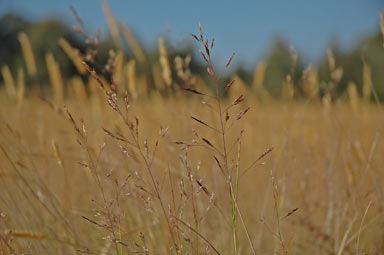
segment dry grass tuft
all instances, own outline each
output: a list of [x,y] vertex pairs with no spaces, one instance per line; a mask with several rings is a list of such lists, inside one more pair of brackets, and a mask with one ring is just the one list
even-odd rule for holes
[[25,32],[21,32],[18,37],[18,38],[20,42],[25,61],[29,75],[32,77],[36,76],[37,72],[37,70],[35,58],[31,44],[29,39],[26,33]]
[[162,71],[162,77],[167,87],[171,87],[172,83],[172,75],[170,63],[168,57],[167,49],[165,43],[164,38],[160,37],[158,41],[159,55],[159,60]]
[[54,101],[57,106],[62,105],[64,98],[64,86],[61,74],[59,65],[50,51],[46,55],[45,60],[46,58],[46,64],[48,72],[50,79],[51,85],[53,89]]
[[58,42],[58,43],[70,59],[80,74],[84,74],[87,72],[82,64],[82,61],[77,50],[72,47],[69,42],[64,39],[65,38],[60,38]]

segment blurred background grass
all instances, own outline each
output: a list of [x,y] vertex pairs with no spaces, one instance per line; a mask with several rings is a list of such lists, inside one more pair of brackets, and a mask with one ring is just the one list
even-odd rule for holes
[[[337,35],[332,40],[332,32],[319,31],[324,37],[328,37],[329,44],[323,41],[322,51],[317,47],[306,46],[306,51],[313,50],[319,58],[308,58],[308,54],[300,54],[301,48],[295,48],[292,55],[290,42],[277,34],[273,37],[268,36],[268,48],[262,49],[264,53],[258,52],[255,56],[245,53],[247,57],[243,63],[237,60],[236,65],[229,73],[222,74],[228,79],[234,75],[238,76],[248,88],[259,82],[269,95],[278,98],[282,96],[283,88],[289,73],[297,98],[304,96],[302,74],[310,65],[311,73],[311,79],[321,95],[325,94],[327,90],[334,90],[332,96],[340,97],[347,92],[348,85],[355,84],[358,94],[363,95],[364,71],[369,72],[368,76],[377,95],[378,99],[383,100],[384,90],[381,83],[384,75],[381,71],[384,67],[384,56],[379,25],[378,10],[374,12],[366,13],[357,17],[360,21],[361,17],[377,16],[376,22],[370,30],[365,32],[355,33],[353,38],[347,43],[338,42]],[[0,67],[8,66],[13,77],[17,76],[20,68],[26,69],[29,65],[24,59],[21,42],[29,41],[33,54],[28,57],[34,56],[36,69],[25,76],[27,88],[36,85],[40,88],[48,85],[50,81],[46,60],[46,54],[51,53],[59,64],[63,82],[68,83],[75,76],[79,76],[86,83],[87,77],[68,56],[69,45],[84,52],[87,46],[81,35],[73,31],[72,26],[76,23],[74,19],[56,19],[46,14],[43,19],[33,18],[27,18],[29,14],[19,10],[14,13],[3,13],[0,22]],[[158,66],[159,52],[153,45],[157,38],[151,38],[151,43],[139,41],[140,31],[133,33],[131,28],[121,23],[121,17],[112,18],[112,8],[103,6],[104,15],[109,26],[111,33],[103,31],[96,62],[106,63],[111,49],[116,51],[121,50],[124,66],[132,59],[139,57],[139,61],[135,66],[139,75],[143,73],[152,88],[156,79],[154,72],[161,69]],[[163,36],[169,57],[172,63],[176,55],[185,56],[192,53],[190,68],[193,72],[200,73],[202,79],[207,83],[207,76],[202,74],[203,67],[198,54],[193,50],[192,41],[183,39],[183,44],[173,42],[171,35],[164,32]],[[304,37],[299,43],[318,44],[310,37],[318,38],[306,30],[297,36]],[[343,15],[349,20],[339,5],[334,7],[339,11],[340,19],[333,19],[336,27],[341,26],[337,23],[349,26],[342,22]],[[244,56],[244,51],[255,52],[250,41],[248,46],[237,50]],[[240,28],[241,32],[249,30],[249,34],[255,34],[251,28],[251,23]],[[309,26],[305,22],[313,23],[306,20],[300,16],[296,18],[302,22],[303,29]],[[356,8],[363,8],[355,3],[351,3],[350,10],[356,12]],[[11,11],[19,5],[2,3]],[[171,72],[173,81],[179,84],[176,72]],[[270,22],[277,25],[284,21],[271,18]],[[28,39],[20,40],[20,32],[24,32]],[[228,43],[219,42],[219,48],[228,47]],[[374,5],[370,2],[370,10],[380,7],[380,4]],[[249,38],[236,38],[240,45],[242,40],[249,41]],[[236,52],[236,41],[229,46]],[[339,28],[340,38],[345,37],[343,31]],[[212,14],[212,18],[223,19],[218,15]],[[227,56],[218,56],[222,63]],[[328,12],[324,11],[324,25]],[[334,63],[330,66],[330,53]],[[313,27],[313,34],[317,34],[316,27]],[[1,75],[0,82],[4,82],[4,75]],[[44,8],[44,3],[36,3]],[[337,81],[337,86],[334,85],[334,77]],[[262,76],[256,81],[256,75]],[[93,27],[103,23],[97,22]],[[259,37],[264,36],[261,30]],[[259,51],[261,46],[255,46]],[[327,25],[319,26],[324,29]],[[233,14],[235,18],[240,14]],[[292,59],[293,54],[298,56]],[[351,22],[353,26],[360,27]],[[307,10],[303,7],[302,11]]]

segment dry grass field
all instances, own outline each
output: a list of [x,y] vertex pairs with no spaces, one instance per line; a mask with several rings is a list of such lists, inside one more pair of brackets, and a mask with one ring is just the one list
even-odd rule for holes
[[[80,138],[63,109],[56,111],[39,99],[25,101],[21,106],[2,102],[1,107],[1,218],[1,249],[3,254],[70,254],[75,253],[116,254],[130,254],[134,252],[153,254],[169,254],[174,249],[172,237],[183,254],[214,253],[205,240],[199,237],[194,230],[206,238],[222,254],[233,253],[232,213],[228,179],[221,171],[214,158],[220,156],[194,135],[193,129],[197,130],[199,137],[208,139],[218,150],[222,149],[221,141],[213,130],[192,120],[191,115],[213,123],[217,120],[211,110],[197,100],[179,94],[165,98],[155,95],[147,99],[134,101],[129,110],[130,115],[139,117],[139,148],[152,164],[153,183],[137,147],[107,134],[104,130],[129,138],[128,128],[114,111],[99,102],[68,100],[67,107],[82,132],[82,118],[87,138]],[[299,103],[260,103],[249,97],[247,103],[252,106],[251,111],[227,133],[228,144],[234,144],[240,130],[244,130],[239,154],[237,145],[230,149],[228,163],[232,169],[240,160],[238,206],[257,255],[286,251],[290,254],[357,254],[381,254],[383,235],[382,165],[384,148],[381,135],[384,130],[381,107],[365,105],[355,111],[343,103],[325,111],[322,105]],[[253,251],[242,223],[238,221],[237,228],[238,253],[249,254]],[[275,148],[252,168],[248,167],[269,147]],[[174,143],[181,141],[192,145],[194,139],[197,146],[186,147]],[[155,184],[165,208],[164,213],[155,192]],[[161,126],[169,131],[161,138],[159,134]],[[298,207],[291,216],[283,217]],[[282,248],[279,234],[285,244]],[[171,226],[172,236],[167,225]]]
[[[272,99],[262,87],[263,68],[256,69],[254,85],[246,85],[240,81],[228,85],[218,81],[216,91],[208,88],[198,74],[190,74],[188,68],[172,68],[163,41],[159,41],[160,61],[153,71],[156,84],[151,84],[142,76],[136,76],[135,63],[143,61],[138,44],[136,59],[124,63],[117,52],[112,77],[117,83],[110,83],[92,71],[63,39],[60,44],[83,76],[89,68],[89,84],[84,85],[81,79],[75,77],[64,82],[54,56],[48,52],[46,58],[52,89],[39,91],[25,86],[24,77],[37,73],[26,34],[20,36],[26,60],[27,71],[21,69],[14,78],[6,67],[1,68],[5,83],[1,87],[0,98],[0,254],[295,254],[384,254],[384,201],[383,197],[384,131],[383,106],[368,100],[373,94],[367,73],[364,83],[363,96],[359,95],[352,83],[345,97],[331,99],[331,94],[319,95],[317,81],[311,78],[302,84],[306,97],[294,100],[294,91],[288,75],[281,100]],[[217,78],[208,56],[213,47],[201,39],[203,53],[213,80]],[[170,72],[176,72],[186,83],[177,88],[171,78]],[[334,82],[339,80],[337,66],[332,66]],[[188,83],[193,75],[195,80],[194,86]]]

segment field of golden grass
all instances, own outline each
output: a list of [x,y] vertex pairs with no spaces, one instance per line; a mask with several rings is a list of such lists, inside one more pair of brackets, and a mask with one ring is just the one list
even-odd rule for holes
[[[105,102],[97,99],[86,101],[68,100],[65,108],[52,108],[49,104],[38,99],[25,100],[21,106],[1,101],[0,161],[1,203],[1,239],[0,246],[2,254],[131,254],[135,252],[149,254],[170,254],[177,248],[181,254],[215,254],[213,247],[221,254],[233,253],[232,208],[228,181],[213,157],[220,157],[210,146],[196,140],[206,138],[218,150],[223,149],[220,138],[215,131],[191,119],[192,115],[210,125],[218,122],[215,113],[197,98],[178,94],[165,98],[155,94],[147,99],[133,101],[128,111],[129,116],[138,118],[138,141],[141,152],[121,137],[129,137],[129,128]],[[290,253],[297,254],[382,254],[383,226],[382,169],[384,148],[381,135],[384,130],[381,106],[364,105],[353,111],[348,104],[342,103],[327,108],[320,104],[300,102],[284,103],[278,102],[260,103],[250,96],[245,102],[252,107],[243,119],[233,125],[226,135],[227,144],[233,144],[242,129],[241,145],[229,149],[228,164],[236,166],[240,162],[237,204],[243,220],[237,223],[238,254],[251,254],[253,245],[256,254]],[[264,151],[273,146],[272,151],[252,167],[248,168]],[[81,134],[85,130],[85,138],[78,134],[67,114],[68,109]],[[141,154],[152,163],[150,175]],[[156,195],[155,186],[161,197],[165,212]]]
[[[51,85],[50,89],[26,84],[25,76],[34,77],[37,72],[32,47],[25,32],[19,35],[27,69],[20,68],[14,78],[9,67],[3,66],[1,70],[4,82],[0,94],[0,254],[9,254],[292,254],[384,254],[383,143],[384,124],[382,103],[370,103],[371,96],[376,97],[370,77],[370,66],[364,63],[362,92],[360,96],[354,83],[350,83],[345,96],[335,98],[332,89],[321,92],[316,70],[309,68],[304,71],[299,89],[288,73],[284,82],[281,100],[273,99],[263,87],[263,78],[267,63],[260,63],[255,71],[253,84],[246,84],[238,76],[232,77],[237,81],[224,84],[216,76],[210,57],[214,42],[205,41],[200,27],[200,36],[193,35],[202,45],[201,55],[206,62],[208,73],[214,80],[216,91],[205,84],[202,74],[192,74],[189,68],[190,57],[170,59],[163,39],[159,39],[159,63],[153,64],[150,79],[135,68],[147,60],[129,29],[123,26],[123,31],[136,56],[126,63],[122,51],[112,52],[105,68],[110,71],[110,82],[92,69],[93,54],[83,56],[62,38],[58,42],[79,71],[79,76],[63,77],[54,55],[48,51],[45,58]],[[336,88],[344,72],[329,51],[330,88]],[[121,43],[116,22],[105,5],[113,39]],[[292,50],[291,57],[293,70],[298,56]],[[182,86],[173,80],[175,74],[184,82]],[[298,90],[306,96],[297,97]]]

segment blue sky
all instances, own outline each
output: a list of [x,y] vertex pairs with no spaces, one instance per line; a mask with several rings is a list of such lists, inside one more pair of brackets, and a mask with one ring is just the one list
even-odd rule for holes
[[[157,37],[170,31],[171,38],[176,45],[191,39],[190,34],[198,31],[198,22],[202,24],[206,34],[216,40],[215,47],[217,60],[224,61],[232,52],[236,53],[237,60],[252,65],[265,57],[272,41],[278,36],[283,37],[297,49],[305,60],[314,62],[324,54],[331,40],[337,40],[345,50],[351,49],[362,36],[371,34],[379,30],[379,9],[384,9],[384,1],[380,0],[276,0],[245,0],[241,1],[227,0],[216,1],[195,0],[191,1],[175,0],[137,0],[133,1],[125,0],[109,0],[112,11],[117,18],[122,20],[137,32],[141,40],[145,42],[148,47],[156,44]],[[106,31],[107,26],[102,9],[101,0],[0,0],[0,13],[14,10],[32,19],[48,17],[60,17],[74,24],[75,22],[68,8],[69,4],[74,6],[87,25],[90,31],[95,31],[99,27]]]

